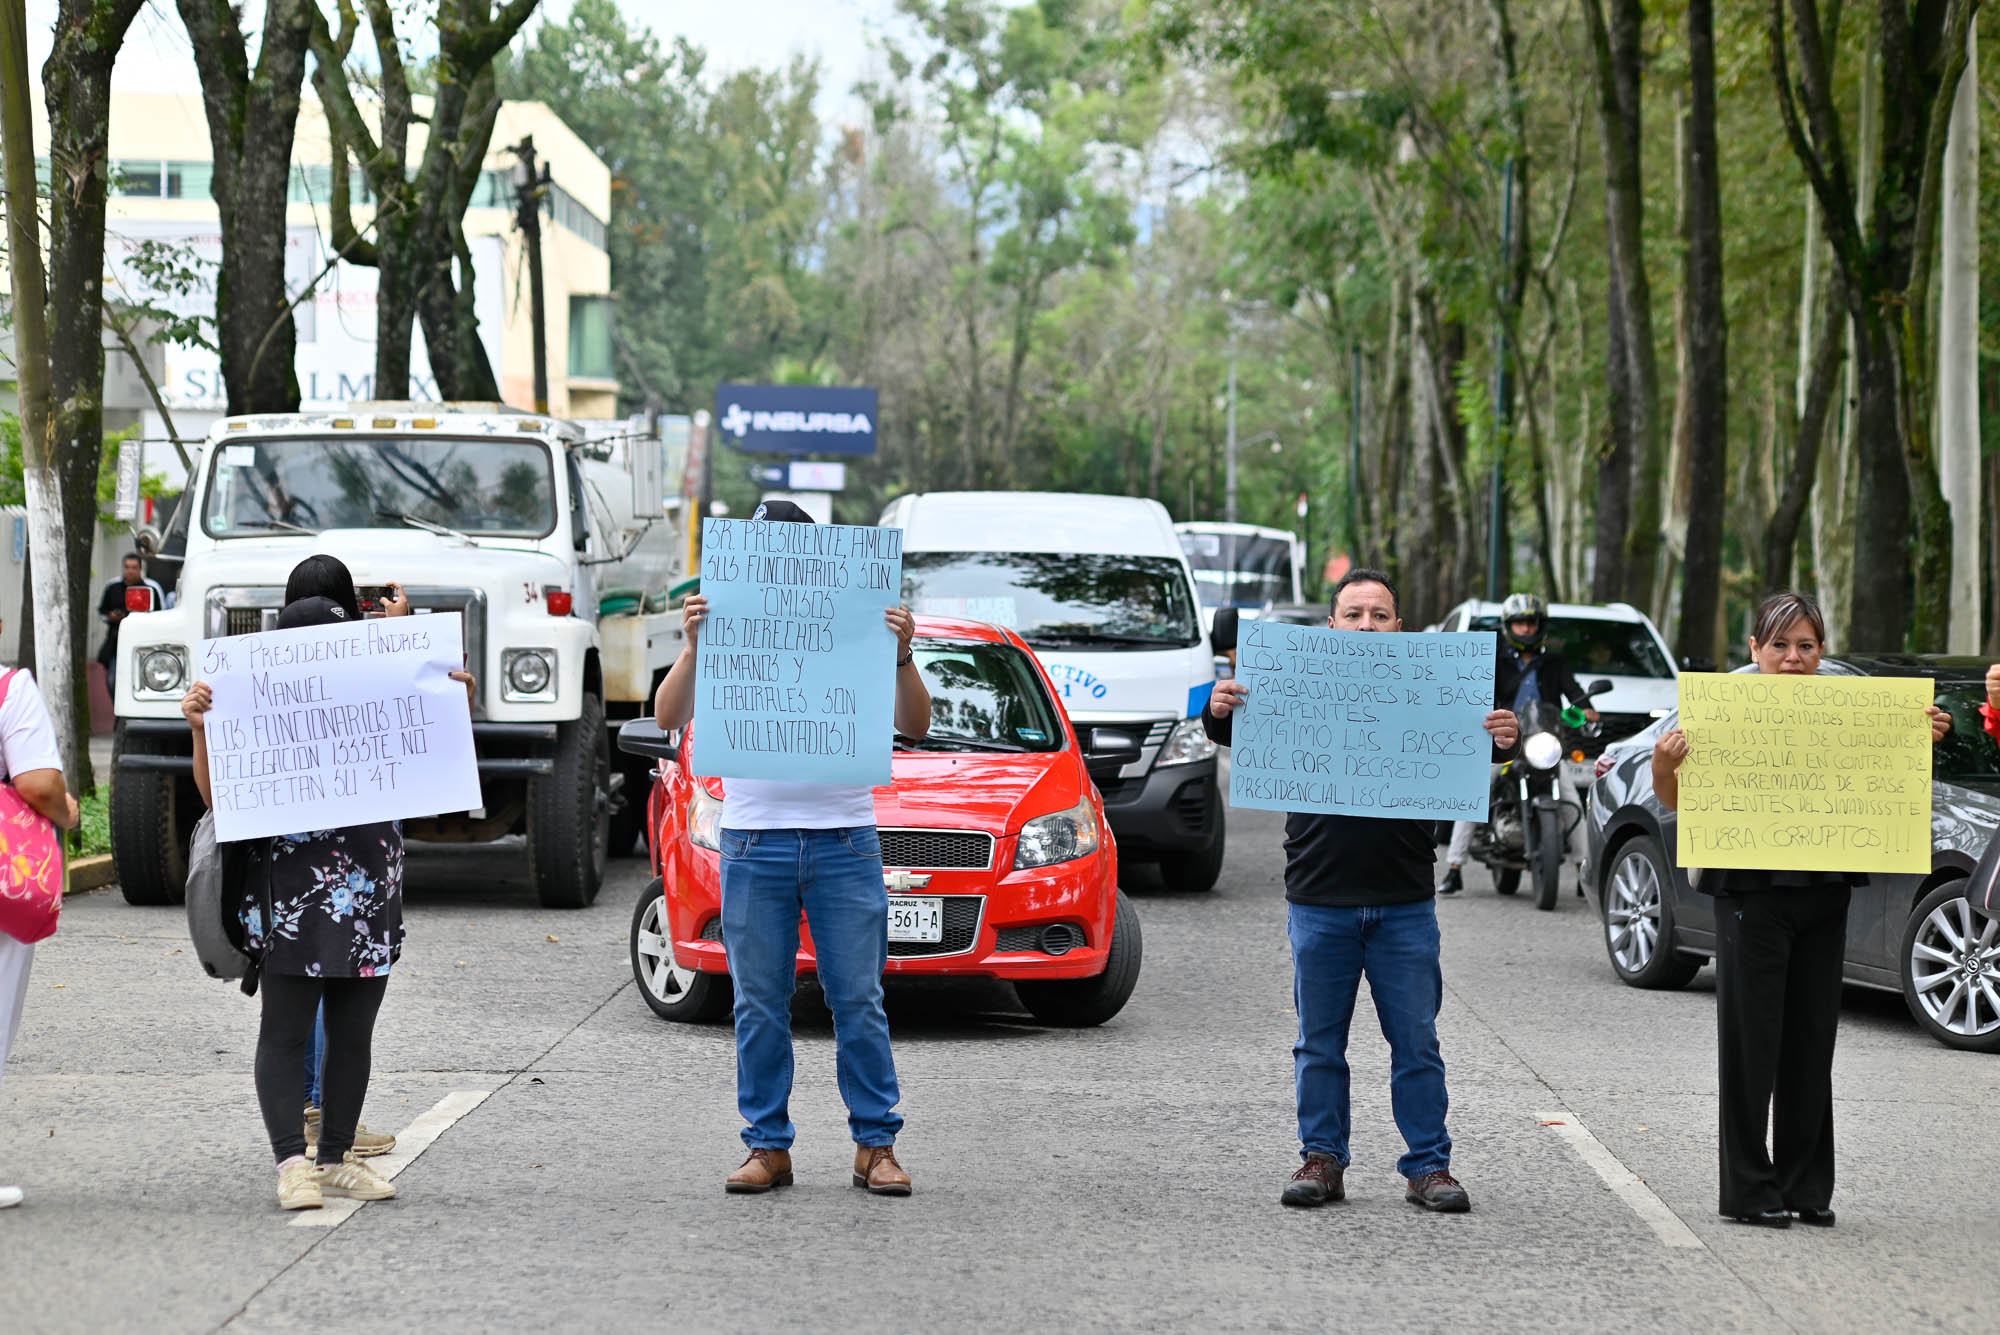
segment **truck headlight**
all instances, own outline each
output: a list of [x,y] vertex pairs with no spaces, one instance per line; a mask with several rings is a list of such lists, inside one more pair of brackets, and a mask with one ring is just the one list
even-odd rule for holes
[[688,827],[690,841],[696,846],[720,852],[719,837],[724,804],[698,785],[688,808]]
[[556,653],[553,648],[510,649],[502,655],[503,699],[519,701],[552,700],[555,676]]
[[1030,820],[1024,827],[1018,839],[1014,868],[1018,870],[1044,866],[1084,857],[1098,850],[1101,836],[1094,808],[1086,795],[1074,808]]
[[147,646],[137,650],[138,682],[143,691],[154,694],[171,694],[181,691],[187,679],[185,652],[181,646]]
[[1182,721],[1172,730],[1157,759],[1156,767],[1194,763],[1212,758],[1216,753],[1216,744],[1208,738],[1200,717]]

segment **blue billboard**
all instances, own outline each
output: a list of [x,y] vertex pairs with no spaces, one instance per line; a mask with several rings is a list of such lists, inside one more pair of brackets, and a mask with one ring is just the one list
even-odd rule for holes
[[715,417],[720,436],[744,452],[795,454],[822,453],[871,454],[876,450],[877,391],[873,388],[724,384],[717,389]]

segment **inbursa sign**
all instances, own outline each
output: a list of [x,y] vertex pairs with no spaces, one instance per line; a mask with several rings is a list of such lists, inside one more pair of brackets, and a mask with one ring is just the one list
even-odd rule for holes
[[797,454],[820,453],[873,454],[876,448],[877,391],[873,388],[841,388],[728,384],[719,385],[716,397],[716,421],[722,437],[744,452]]

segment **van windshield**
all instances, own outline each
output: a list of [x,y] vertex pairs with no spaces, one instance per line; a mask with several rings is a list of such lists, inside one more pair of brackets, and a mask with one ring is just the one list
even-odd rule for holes
[[212,448],[203,516],[205,530],[214,537],[244,537],[332,529],[421,527],[433,525],[477,536],[543,537],[555,528],[555,489],[550,449],[537,440],[351,436],[330,438],[286,436],[222,441]]
[[904,602],[918,614],[992,622],[1015,630],[1035,648],[1082,648],[1110,650],[1152,650],[1195,645],[1202,639],[1195,606],[1181,564],[1173,558],[1106,554],[906,551],[904,558]]

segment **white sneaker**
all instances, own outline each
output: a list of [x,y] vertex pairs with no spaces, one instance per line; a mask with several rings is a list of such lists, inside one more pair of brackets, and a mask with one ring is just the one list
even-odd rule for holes
[[341,1164],[319,1166],[315,1174],[319,1190],[325,1197],[338,1197],[367,1201],[388,1199],[397,1196],[396,1187],[358,1159],[350,1150]]
[[300,1158],[289,1161],[279,1169],[278,1196],[281,1209],[288,1211],[323,1208],[322,1192],[310,1161]]
[[[396,1145],[396,1138],[393,1134],[372,1132],[365,1124],[358,1124],[351,1149],[356,1156],[362,1158],[376,1157],[392,1152]],[[319,1108],[308,1105],[305,1110],[305,1134],[308,1157],[316,1154],[320,1134],[322,1114]]]
[[25,1199],[23,1189],[13,1186],[0,1186],[0,1209],[13,1208],[22,1204]]

